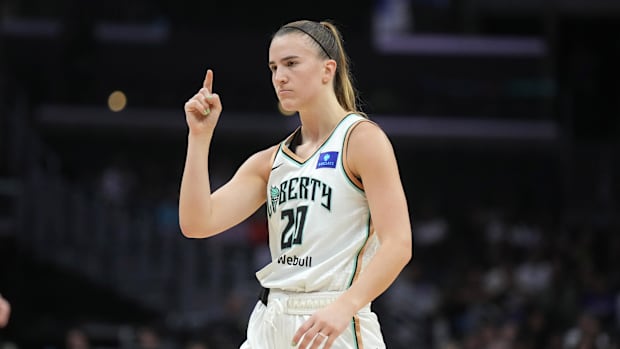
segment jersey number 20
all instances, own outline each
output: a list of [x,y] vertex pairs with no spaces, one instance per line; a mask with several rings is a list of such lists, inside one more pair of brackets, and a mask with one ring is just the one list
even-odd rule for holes
[[295,244],[301,244],[308,206],[299,206],[293,209],[281,210],[281,219],[287,219],[287,223],[281,235],[281,249],[291,248]]

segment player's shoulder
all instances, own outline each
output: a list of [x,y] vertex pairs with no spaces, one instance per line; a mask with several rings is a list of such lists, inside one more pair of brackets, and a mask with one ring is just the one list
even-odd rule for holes
[[[348,158],[354,163],[361,161],[378,158],[388,153],[393,153],[392,144],[387,134],[379,124],[369,119],[363,119],[354,124],[348,137],[346,150],[348,154]],[[355,164],[351,164],[355,168]]]
[[258,151],[248,157],[243,166],[246,170],[259,175],[264,178],[268,178],[275,156],[280,145],[273,145]]
[[276,144],[260,150],[256,152],[250,156],[249,161],[254,161],[262,163],[269,163],[269,165],[272,163],[278,150],[280,145]]
[[381,126],[374,121],[368,118],[362,118],[354,122],[351,126],[349,137],[367,141],[378,137],[383,138],[387,137],[386,133],[381,127]]

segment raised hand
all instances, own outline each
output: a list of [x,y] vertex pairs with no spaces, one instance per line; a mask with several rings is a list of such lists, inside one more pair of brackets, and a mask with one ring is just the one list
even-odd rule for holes
[[212,133],[216,125],[222,110],[222,106],[219,95],[213,92],[212,88],[213,84],[213,71],[208,69],[201,89],[192,97],[186,102],[184,108],[186,116],[186,120],[191,134],[201,134]]

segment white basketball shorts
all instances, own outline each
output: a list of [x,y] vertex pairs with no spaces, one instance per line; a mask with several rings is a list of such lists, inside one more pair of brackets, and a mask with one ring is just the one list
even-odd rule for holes
[[[248,325],[246,341],[241,345],[240,349],[288,349],[295,348],[292,344],[292,340],[295,333],[310,316],[317,310],[327,305],[337,298],[340,293],[334,292],[300,293],[271,290],[268,297],[267,305],[259,300],[251,314]],[[370,304],[360,310],[351,321],[351,325],[333,342],[332,349],[384,349],[385,345],[378,320],[376,314],[370,310]]]

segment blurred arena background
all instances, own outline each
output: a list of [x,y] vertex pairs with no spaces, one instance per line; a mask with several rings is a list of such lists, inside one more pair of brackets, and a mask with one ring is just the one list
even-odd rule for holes
[[182,237],[177,222],[177,195],[185,153],[186,133],[183,105],[200,85],[207,67],[215,71],[215,89],[222,97],[224,109],[211,151],[215,186],[223,183],[246,156],[280,140],[297,125],[295,117],[279,115],[266,57],[270,36],[281,24],[301,18],[331,19],[342,28],[365,111],[392,136],[410,204],[414,239],[414,259],[394,285],[373,304],[382,322],[388,349],[610,349],[619,347],[620,321],[620,2],[616,0],[440,0],[306,1],[80,1],[2,0],[0,8],[0,292],[13,304],[10,326],[0,330],[1,349],[51,349],[128,348],[236,349],[244,338],[245,323],[258,294],[254,272],[268,259],[262,210],[235,230],[209,240],[192,240]]

